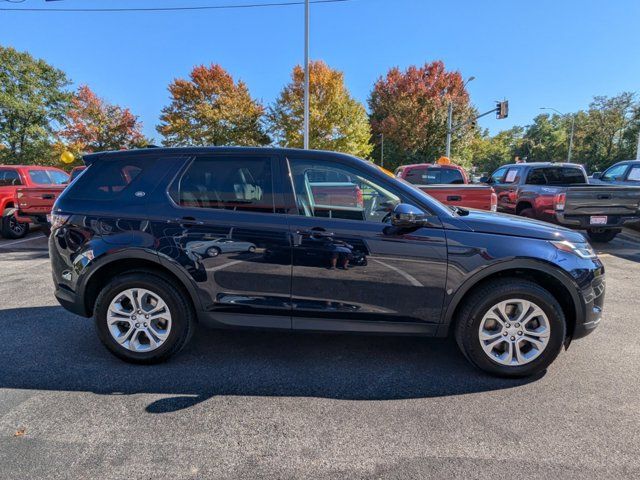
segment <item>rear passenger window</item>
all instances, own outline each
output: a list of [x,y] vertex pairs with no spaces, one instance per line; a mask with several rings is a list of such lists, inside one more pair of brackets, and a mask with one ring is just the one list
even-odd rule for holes
[[171,193],[174,200],[182,207],[196,208],[219,209],[268,213],[274,213],[272,162],[270,157],[258,157],[220,156],[218,157],[202,157],[195,159],[181,178],[176,192]]
[[533,185],[546,185],[546,180],[543,169],[536,169],[529,172],[527,179],[526,184]]
[[154,164],[161,163],[162,159],[146,157],[148,158],[137,158],[107,159],[92,164],[86,174],[79,177],[68,193],[68,198],[99,200],[109,200],[115,198],[136,185],[142,172],[152,168]]
[[580,168],[566,167],[556,167],[552,168],[545,168],[545,175],[549,185],[559,185],[582,184],[587,183],[587,181],[584,173]]
[[630,181],[640,182],[640,166],[635,166],[633,167],[632,167],[628,175],[627,180]]

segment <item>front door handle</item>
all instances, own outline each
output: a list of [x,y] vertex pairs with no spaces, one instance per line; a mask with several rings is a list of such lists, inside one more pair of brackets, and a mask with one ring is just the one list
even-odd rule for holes
[[452,196],[447,196],[447,201],[461,201],[462,199],[462,197],[458,195],[450,195]]

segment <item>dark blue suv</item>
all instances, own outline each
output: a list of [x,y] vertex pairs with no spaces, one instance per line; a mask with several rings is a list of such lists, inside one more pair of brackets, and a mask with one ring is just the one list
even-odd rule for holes
[[94,317],[100,339],[112,353],[129,362],[150,363],[164,360],[184,347],[198,322],[224,327],[417,335],[443,337],[453,334],[464,355],[476,366],[492,374],[517,377],[542,372],[570,342],[591,332],[600,321],[604,295],[604,268],[581,233],[514,216],[444,206],[410,184],[392,177],[372,163],[347,155],[330,152],[261,148],[211,148],[152,149],[101,153],[85,156],[86,170],[61,194],[54,207],[49,245],[56,296],[65,309],[86,317]]

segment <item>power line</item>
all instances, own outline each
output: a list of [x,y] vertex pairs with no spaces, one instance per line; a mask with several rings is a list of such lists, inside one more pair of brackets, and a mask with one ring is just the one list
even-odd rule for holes
[[[124,8],[12,8],[0,7],[0,11],[27,12],[153,12],[176,11],[210,10],[233,9],[241,9],[290,6],[299,5],[304,5],[304,1],[256,3],[249,4],[231,5],[190,6],[192,7],[156,7]],[[310,3],[318,4],[327,3],[342,3],[351,1],[353,0],[311,0]],[[15,0],[7,3],[16,3]]]

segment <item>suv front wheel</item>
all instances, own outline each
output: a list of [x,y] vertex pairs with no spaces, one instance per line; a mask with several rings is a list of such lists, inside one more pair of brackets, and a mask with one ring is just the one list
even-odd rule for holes
[[192,335],[195,322],[193,310],[186,296],[162,277],[146,272],[132,272],[117,276],[100,292],[94,310],[95,323],[100,340],[114,355],[128,362],[148,364],[162,362],[182,349]]
[[477,367],[491,374],[506,377],[523,377],[543,372],[553,361],[561,350],[566,334],[566,326],[564,314],[558,302],[551,293],[534,282],[513,278],[490,281],[473,292],[463,305],[459,313],[455,333],[456,340],[461,350],[468,360]]

